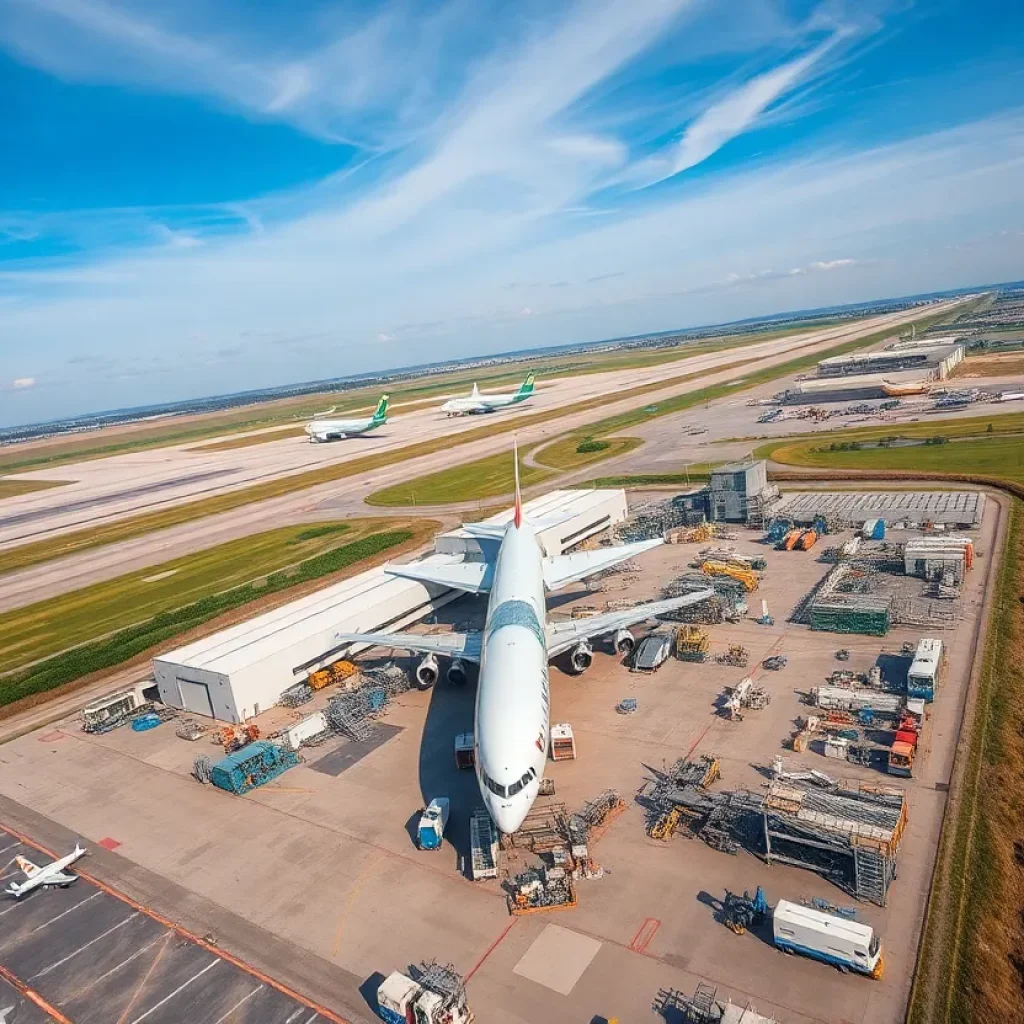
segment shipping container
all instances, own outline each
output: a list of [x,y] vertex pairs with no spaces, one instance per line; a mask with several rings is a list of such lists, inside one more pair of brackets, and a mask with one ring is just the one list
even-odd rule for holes
[[876,978],[882,975],[883,961],[881,941],[869,926],[780,899],[773,912],[773,932],[775,945],[785,951],[810,957],[846,970],[851,970]]

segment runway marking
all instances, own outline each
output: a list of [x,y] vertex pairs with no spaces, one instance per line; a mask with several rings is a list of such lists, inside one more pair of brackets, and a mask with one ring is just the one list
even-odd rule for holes
[[215,1024],[223,1024],[223,1022],[246,1002],[265,987],[260,984],[240,1000],[215,1022]]
[[96,978],[83,988],[76,991],[71,998],[77,998],[97,985],[117,971],[142,955],[155,944],[165,938],[167,933],[162,933],[152,941],[115,966]]
[[65,963],[81,952],[125,925],[138,916],[138,912],[135,912],[116,925],[84,944],[74,951],[31,977],[29,980],[34,981],[44,976]]
[[0,854],[2,854],[21,845],[21,842],[16,842],[0,850]]
[[162,947],[158,952],[152,964],[134,990],[131,997],[121,1015],[118,1019],[117,1024],[123,1024],[131,1010],[137,1001],[143,989],[159,963],[167,949],[172,932],[165,932],[163,936],[164,942]]
[[[168,929],[168,936],[176,935],[228,963],[305,1007],[317,1011],[313,1014],[335,1024],[351,1024],[347,1019],[315,1002],[306,996],[260,971],[240,958],[215,946],[166,917],[136,901],[84,871],[78,871],[78,876],[102,891],[144,914],[152,920]],[[13,837],[18,838],[22,844],[55,859],[56,854],[27,836],[4,824],[3,829]],[[123,1024],[132,1003],[116,1024]],[[16,908],[5,911],[0,911],[0,916]]]
[[51,924],[61,919],[80,907],[101,895],[101,893],[97,891],[90,896],[76,904],[67,910],[45,922],[34,929],[31,934],[34,934]]
[[285,1022],[285,1024],[291,1024],[303,1013],[305,1008],[301,1007],[290,1015]]
[[67,1017],[49,1003],[40,995],[30,988],[4,966],[0,964],[0,979],[6,982],[20,994],[49,1015],[58,1024],[74,1024]]
[[314,1012],[314,1014],[309,1017],[303,1024],[311,1024],[317,1018],[318,1014]]
[[660,922],[658,919],[646,918],[629,944],[628,949],[638,953],[644,953],[653,939],[660,926]]
[[205,967],[141,1015],[133,1020],[130,1024],[138,1024],[172,999],[191,984],[210,970],[219,965],[222,961],[218,959],[214,959]]

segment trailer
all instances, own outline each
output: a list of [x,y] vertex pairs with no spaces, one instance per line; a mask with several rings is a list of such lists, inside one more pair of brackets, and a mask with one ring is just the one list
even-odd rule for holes
[[475,1016],[468,1006],[464,982],[451,965],[445,966],[434,963],[425,963],[410,970],[412,977],[395,970],[379,986],[377,992],[377,1015],[388,1024],[473,1024]]
[[802,955],[834,965],[843,971],[853,971],[878,979],[883,973],[883,955],[881,941],[870,926],[780,899],[773,912],[773,935],[775,946],[785,952]]
[[497,830],[486,809],[476,808],[470,818],[471,858],[470,867],[473,881],[497,877],[499,840]]
[[812,687],[811,696],[814,704],[820,709],[834,711],[846,711],[857,713],[869,709],[876,714],[892,716],[899,715],[903,707],[903,698],[899,695],[871,689],[861,688],[829,686]]

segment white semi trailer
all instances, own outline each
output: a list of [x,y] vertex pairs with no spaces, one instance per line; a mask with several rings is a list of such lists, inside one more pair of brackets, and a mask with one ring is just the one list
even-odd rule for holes
[[881,977],[883,966],[882,944],[871,927],[836,915],[825,913],[781,899],[773,911],[773,932],[775,945],[786,952],[807,956],[833,965],[843,970],[855,971],[877,979]]

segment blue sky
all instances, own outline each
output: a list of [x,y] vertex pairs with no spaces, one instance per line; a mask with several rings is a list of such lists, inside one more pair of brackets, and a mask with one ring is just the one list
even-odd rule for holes
[[0,425],[516,348],[574,342],[1024,276],[1024,7],[1004,0],[651,0],[368,2],[281,0],[0,0]]

